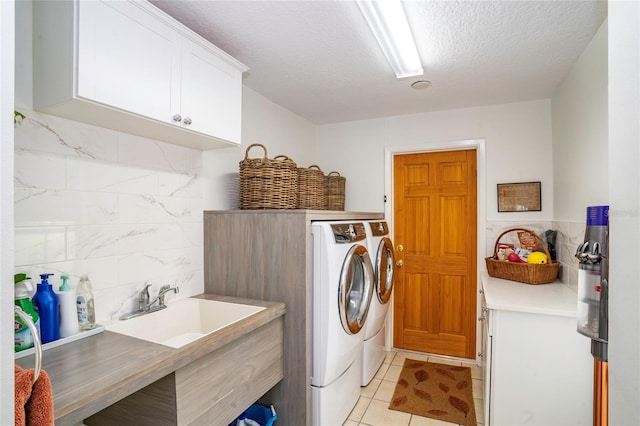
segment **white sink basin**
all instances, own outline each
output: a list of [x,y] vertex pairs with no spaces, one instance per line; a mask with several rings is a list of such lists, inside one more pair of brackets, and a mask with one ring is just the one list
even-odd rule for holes
[[106,330],[171,347],[178,348],[261,311],[265,309],[264,307],[193,298],[186,298],[171,302],[166,309],[122,321],[118,321],[105,325]]

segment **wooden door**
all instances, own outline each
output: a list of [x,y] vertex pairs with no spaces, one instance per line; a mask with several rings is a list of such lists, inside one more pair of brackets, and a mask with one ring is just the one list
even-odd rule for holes
[[475,359],[477,238],[476,197],[476,150],[399,155],[394,156],[394,238],[397,265],[394,304],[394,346],[405,349]]

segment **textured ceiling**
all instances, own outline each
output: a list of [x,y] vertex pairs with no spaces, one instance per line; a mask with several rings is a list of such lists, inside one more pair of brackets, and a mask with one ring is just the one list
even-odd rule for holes
[[185,1],[151,0],[154,4],[251,68],[244,76],[244,84],[278,104],[317,124],[348,121],[429,111],[549,98],[606,17],[607,1],[407,1],[403,2],[425,70],[424,78],[434,83],[428,90],[415,90],[409,86],[416,78],[397,80],[354,1],[297,1]]

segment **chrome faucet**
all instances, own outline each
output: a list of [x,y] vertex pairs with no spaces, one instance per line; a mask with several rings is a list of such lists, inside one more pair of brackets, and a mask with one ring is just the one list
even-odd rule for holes
[[124,315],[120,317],[120,320],[125,320],[160,310],[164,309],[167,307],[165,303],[165,295],[172,291],[176,294],[179,293],[179,287],[172,287],[168,285],[164,285],[159,289],[158,294],[151,302],[150,299],[149,288],[152,284],[145,284],[144,288],[140,292],[138,296],[138,301],[139,305],[138,310]]
[[154,303],[158,302],[158,308],[161,309],[166,307],[165,302],[165,295],[173,290],[174,294],[178,294],[179,292],[179,287],[172,287],[169,285],[163,285],[159,290],[157,297],[150,303],[149,302],[149,307],[151,307]]

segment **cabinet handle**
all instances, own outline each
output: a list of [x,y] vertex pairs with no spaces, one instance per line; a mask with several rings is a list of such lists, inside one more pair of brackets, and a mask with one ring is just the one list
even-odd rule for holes
[[486,320],[485,316],[480,316],[479,318],[478,316],[478,321],[482,321]]
[[479,357],[483,357],[483,353],[482,352],[478,352],[477,355]]
[[396,246],[397,251],[402,252],[404,249],[403,245],[400,244]]
[[192,124],[192,119],[188,117],[186,117],[185,119],[184,117],[183,124],[188,125]]
[[484,294],[484,290],[482,289],[480,289],[479,292],[480,294]]
[[483,313],[487,313],[489,310],[488,308],[484,307],[481,308]]
[[181,122],[182,120],[182,118],[180,114],[175,114],[172,118],[174,122]]
[[404,263],[402,259],[396,261],[396,266],[401,267],[405,264]]

